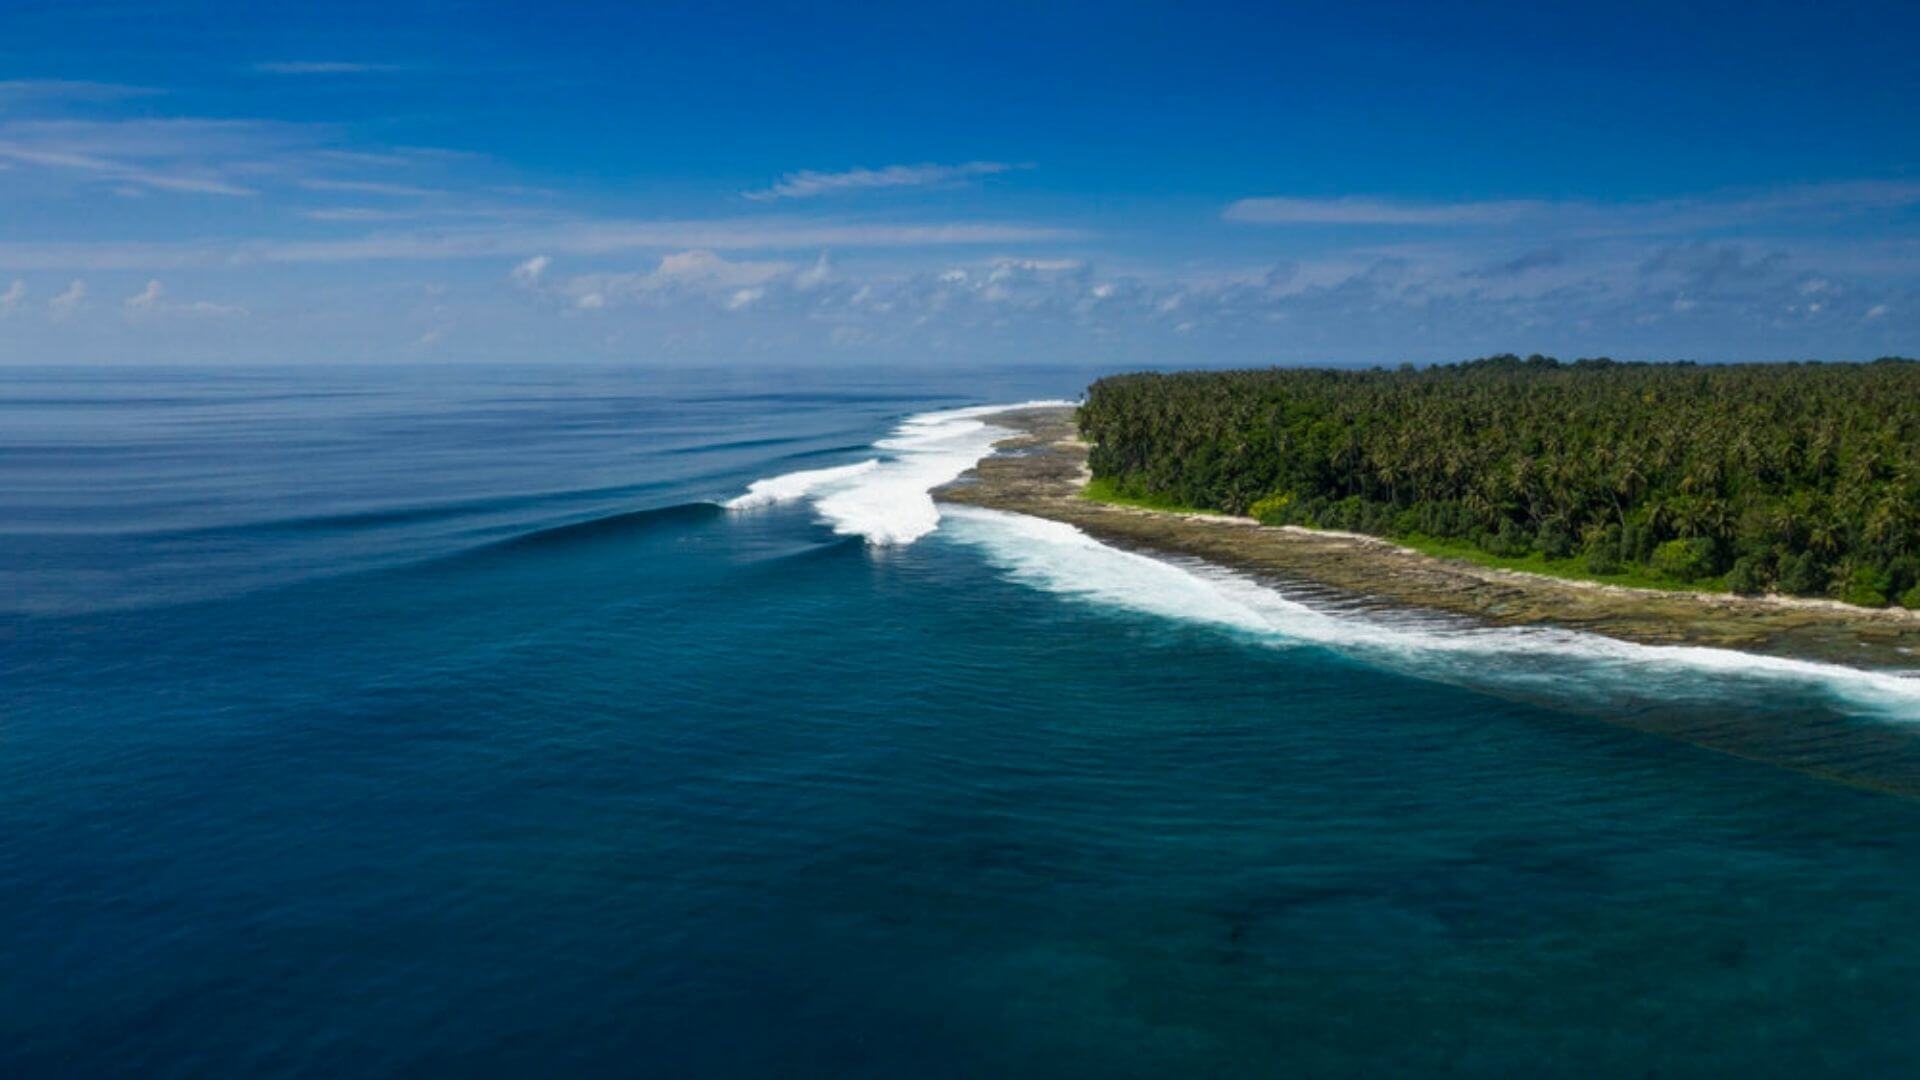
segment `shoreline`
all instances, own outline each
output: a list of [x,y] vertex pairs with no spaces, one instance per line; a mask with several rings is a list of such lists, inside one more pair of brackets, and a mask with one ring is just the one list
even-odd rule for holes
[[1143,552],[1188,556],[1285,584],[1307,584],[1333,590],[1360,603],[1452,613],[1494,625],[1558,626],[1650,645],[1695,645],[1887,670],[1920,670],[1920,611],[1860,608],[1827,599],[1654,590],[1495,568],[1418,552],[1379,537],[1290,526],[1263,526],[1251,518],[1122,506],[1081,497],[1090,474],[1070,407],[1012,409],[982,418],[1013,433],[995,444],[995,452],[934,496],[941,501],[1020,513],[1071,524],[1100,540]]

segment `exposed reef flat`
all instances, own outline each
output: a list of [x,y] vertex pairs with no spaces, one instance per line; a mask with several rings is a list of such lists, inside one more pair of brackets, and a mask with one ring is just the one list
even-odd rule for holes
[[1628,588],[1494,569],[1424,554],[1376,538],[1290,527],[1267,527],[1247,518],[1153,511],[1083,499],[1088,447],[1078,439],[1072,408],[1013,409],[986,419],[1015,433],[961,479],[935,493],[941,500],[1065,521],[1106,542],[1131,549],[1189,556],[1284,583],[1309,583],[1376,604],[1444,611],[1502,625],[1548,625],[1588,631],[1648,644],[1709,646],[1828,661],[1870,668],[1920,669],[1920,612],[1858,608],[1831,602],[1730,596]]

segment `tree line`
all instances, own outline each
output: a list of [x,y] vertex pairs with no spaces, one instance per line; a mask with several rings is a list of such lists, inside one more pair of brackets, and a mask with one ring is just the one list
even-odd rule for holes
[[1892,357],[1870,363],[1658,364],[1503,355],[1459,364],[1392,370],[1281,369],[1114,376],[1094,382],[1078,415],[1094,475],[1124,494],[1255,516],[1265,522],[1467,542],[1495,556],[1570,559],[1596,577],[1632,571],[1684,583],[1719,579],[1735,592],[1828,596],[1859,604],[1920,606],[1920,362]]

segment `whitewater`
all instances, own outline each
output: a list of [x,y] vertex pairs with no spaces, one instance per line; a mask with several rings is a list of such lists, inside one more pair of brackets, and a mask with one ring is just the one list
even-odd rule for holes
[[992,451],[993,444],[1013,433],[984,423],[983,417],[1016,408],[1069,407],[1077,403],[1063,400],[1040,400],[1011,405],[990,405],[922,413],[905,419],[892,434],[873,445],[886,456],[841,467],[795,472],[753,482],[746,493],[723,504],[736,511],[806,500],[837,535],[860,536],[873,546],[907,545],[935,531],[942,517],[931,492],[959,477]]
[[936,411],[912,415],[872,447],[880,455],[850,465],[782,474],[752,482],[745,493],[723,504],[735,512],[803,502],[838,535],[861,537],[875,548],[911,544],[936,532],[977,551],[1015,582],[1069,599],[1212,628],[1276,647],[1320,646],[1379,668],[1456,685],[1636,708],[1652,705],[1759,705],[1786,686],[1812,692],[1846,715],[1920,721],[1920,677],[1706,647],[1645,645],[1578,631],[1549,628],[1426,624],[1418,619],[1328,610],[1289,598],[1280,587],[1207,563],[1144,556],[1102,543],[1072,525],[990,509],[935,504],[932,491],[959,478],[1011,433],[982,418],[1017,408],[1069,406],[1074,402],[1050,400]]

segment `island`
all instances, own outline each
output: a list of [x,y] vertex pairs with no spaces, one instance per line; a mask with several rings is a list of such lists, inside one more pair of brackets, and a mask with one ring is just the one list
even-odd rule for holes
[[1014,433],[939,498],[1063,521],[1118,547],[1197,558],[1289,586],[1332,590],[1351,602],[1444,611],[1500,625],[1556,625],[1644,643],[1732,648],[1889,670],[1920,667],[1920,363],[1688,365],[1500,357],[1454,365],[1388,370],[1289,369],[1123,375],[1094,382],[1080,408],[1011,409],[987,420]]

